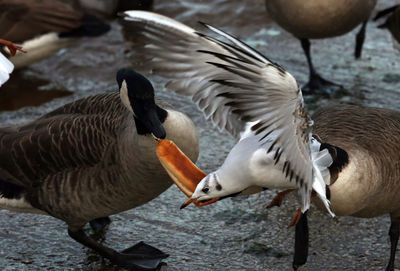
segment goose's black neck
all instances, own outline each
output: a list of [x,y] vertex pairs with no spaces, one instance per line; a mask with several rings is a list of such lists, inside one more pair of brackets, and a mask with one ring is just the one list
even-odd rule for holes
[[[140,120],[135,116],[134,118],[137,132],[137,134],[141,135],[145,135],[153,133],[152,132],[144,123],[144,122]],[[162,125],[166,119],[168,115],[168,112],[160,107],[156,105],[156,109],[157,115],[161,123]]]
[[141,135],[146,134],[152,134],[158,138],[166,138],[166,132],[162,124],[168,116],[167,111],[156,105],[154,95],[154,90],[152,85],[149,80],[142,75],[130,69],[120,69],[117,74],[117,81],[119,86],[121,98],[125,106],[132,109],[136,126],[137,133]]
[[331,185],[335,182],[338,177],[338,174],[346,167],[349,162],[349,157],[347,152],[343,149],[333,145],[326,143],[321,143],[320,150],[327,149],[328,149],[329,152],[333,160],[333,162],[330,167],[329,165],[330,176],[331,174],[330,179]]

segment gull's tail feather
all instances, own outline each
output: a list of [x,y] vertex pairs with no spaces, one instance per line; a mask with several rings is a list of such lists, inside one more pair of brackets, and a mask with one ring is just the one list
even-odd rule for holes
[[311,150],[313,166],[313,183],[312,185],[313,189],[321,199],[330,215],[333,217],[336,215],[331,211],[330,207],[330,203],[326,196],[326,185],[330,183],[330,176],[328,167],[334,162],[328,150],[327,149],[319,150],[321,145],[318,141],[313,138],[311,141]]

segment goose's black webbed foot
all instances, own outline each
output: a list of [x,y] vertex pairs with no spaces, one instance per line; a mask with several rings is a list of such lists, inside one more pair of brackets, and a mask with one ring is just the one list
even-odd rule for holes
[[314,94],[327,96],[331,97],[335,95],[338,91],[342,90],[343,88],[341,85],[334,83],[323,78],[318,74],[313,74],[315,75],[310,76],[310,79],[308,83],[302,87],[303,92],[305,95],[310,94]]
[[162,260],[168,257],[169,255],[164,253],[160,250],[143,242],[140,242],[135,245],[116,254],[113,262],[120,266],[132,269],[133,270],[156,270],[162,265]]

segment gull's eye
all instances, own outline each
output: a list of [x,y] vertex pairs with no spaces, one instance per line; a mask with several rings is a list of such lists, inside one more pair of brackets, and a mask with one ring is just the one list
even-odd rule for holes
[[209,188],[208,187],[204,187],[202,190],[202,192],[207,193],[209,192]]

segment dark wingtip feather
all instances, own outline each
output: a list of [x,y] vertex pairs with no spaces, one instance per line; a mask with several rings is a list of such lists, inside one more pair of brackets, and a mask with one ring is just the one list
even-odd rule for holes
[[209,25],[207,23],[200,21],[198,21],[199,24],[207,28],[209,28]]

